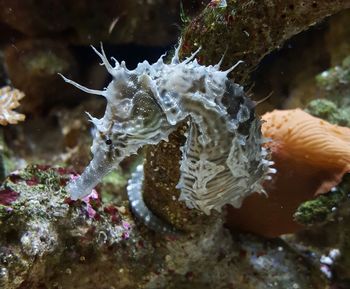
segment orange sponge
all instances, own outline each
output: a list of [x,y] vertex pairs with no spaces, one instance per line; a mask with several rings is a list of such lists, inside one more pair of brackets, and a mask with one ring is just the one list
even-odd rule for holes
[[321,119],[314,117],[299,109],[292,110],[275,110],[262,116],[265,122],[262,127],[264,136],[272,140],[265,145],[270,149],[277,173],[273,176],[272,181],[268,181],[263,185],[269,197],[257,194],[253,194],[245,199],[240,210],[229,207],[227,221],[229,227],[246,231],[269,237],[274,237],[287,233],[293,233],[302,227],[293,220],[293,215],[298,206],[303,202],[311,199],[320,194],[325,193],[338,184],[345,173],[350,172],[350,129],[331,124]]

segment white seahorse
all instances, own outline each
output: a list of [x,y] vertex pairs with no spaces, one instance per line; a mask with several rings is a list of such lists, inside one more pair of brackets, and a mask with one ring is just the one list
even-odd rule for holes
[[[235,67],[220,72],[220,64],[205,66],[199,64],[195,58],[199,49],[190,57],[183,61],[179,60],[179,44],[170,63],[165,64],[162,57],[152,65],[145,61],[141,63],[133,70],[127,70],[124,61],[120,63],[113,58],[115,65],[110,65],[101,45],[101,52],[94,49],[113,78],[108,87],[101,91],[87,88],[62,76],[65,81],[88,93],[104,96],[107,101],[106,112],[100,120],[90,116],[96,130],[92,147],[93,159],[80,177],[68,184],[67,189],[73,199],[84,198],[99,182],[103,176],[118,166],[125,157],[136,153],[139,148],[145,145],[154,145],[163,140],[167,141],[169,134],[175,130],[178,124],[188,119],[189,123],[188,135],[185,145],[181,148],[182,156],[180,167],[180,178],[177,187],[181,192],[179,200],[184,201],[188,207],[200,210],[207,214],[214,210],[220,211],[225,204],[230,204],[236,207],[240,207],[243,199],[254,192],[264,193],[261,183],[275,170],[269,167],[273,163],[267,159],[268,152],[261,146],[264,140],[261,134],[261,124],[254,112],[254,104],[244,93],[242,87],[229,80],[227,76]],[[163,231],[171,230],[147,208],[143,201],[141,189],[142,189],[143,168],[139,166],[129,183],[128,193],[134,213],[153,229]]]

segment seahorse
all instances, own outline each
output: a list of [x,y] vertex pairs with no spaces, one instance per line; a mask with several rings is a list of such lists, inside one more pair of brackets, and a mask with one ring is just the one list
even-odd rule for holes
[[[96,128],[92,148],[93,158],[81,176],[69,183],[67,188],[73,200],[86,196],[100,182],[101,178],[113,169],[127,156],[137,153],[138,149],[146,145],[154,145],[163,140],[167,141],[169,136],[180,123],[187,122],[186,142],[181,148],[180,177],[177,187],[181,192],[179,200],[185,202],[188,208],[200,210],[209,216],[212,210],[221,211],[224,205],[229,204],[239,208],[244,198],[254,192],[265,193],[262,186],[264,180],[271,178],[269,174],[275,172],[266,150],[263,146],[264,139],[261,133],[261,122],[254,112],[254,103],[245,94],[242,87],[228,79],[228,75],[239,63],[224,71],[220,70],[221,61],[215,65],[204,66],[199,64],[195,57],[200,48],[189,57],[181,62],[179,58],[180,41],[170,62],[165,64],[162,56],[152,65],[146,61],[139,63],[134,70],[127,69],[124,60],[120,63],[113,57],[114,67],[108,60],[102,46],[100,51],[94,50],[113,79],[105,89],[101,90],[90,89],[62,76],[65,81],[88,93],[106,97],[107,104],[104,116],[100,119],[89,116]],[[167,232],[172,231],[170,226],[165,224],[148,209],[142,198],[142,189],[143,171],[141,165],[133,175],[128,186],[128,193],[133,212],[154,230]]]

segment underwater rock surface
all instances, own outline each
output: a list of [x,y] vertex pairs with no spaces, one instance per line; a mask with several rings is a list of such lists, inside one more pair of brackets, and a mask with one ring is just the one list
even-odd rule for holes
[[[115,1],[105,0],[96,1],[86,0],[66,1],[68,0],[33,1],[11,0],[1,0],[0,5],[1,22],[29,37],[44,38],[61,38],[70,43],[90,45],[99,41],[107,41],[111,43],[136,43],[146,45],[166,45],[176,40],[178,28],[175,24],[180,24],[180,6],[177,0],[128,1],[122,0]],[[191,7],[192,13],[202,7],[201,0],[184,1],[184,7]]]
[[[223,227],[220,219],[212,220],[195,233],[174,238],[160,238],[140,224],[135,224],[127,206],[109,204],[104,205],[96,192],[81,201],[71,201],[64,189],[65,183],[74,175],[65,169],[36,166],[29,166],[25,170],[12,173],[0,188],[0,284],[2,289],[29,288],[121,288],[231,288],[237,286],[242,289],[261,289],[276,288],[281,289],[302,288],[325,289],[325,282],[318,270],[281,240],[267,241],[253,236],[237,235],[233,238]],[[10,192],[13,197],[4,199]]]
[[[329,1],[325,0],[313,1],[298,0],[288,1],[273,1],[269,0],[259,1],[253,1],[247,0],[243,1],[227,0],[227,7],[220,7],[217,5],[209,5],[184,28],[182,35],[183,35],[184,43],[182,51],[185,56],[200,46],[204,48],[199,55],[202,63],[215,63],[220,59],[220,55],[226,54],[231,56],[230,59],[224,59],[223,63],[223,67],[229,67],[231,62],[243,60],[245,64],[238,68],[234,80],[241,84],[248,80],[249,75],[256,67],[264,56],[276,49],[280,48],[286,40],[321,21],[326,17],[350,7],[350,1],[346,0]],[[211,1],[215,4],[221,1]]]
[[24,40],[15,42],[8,46],[4,51],[4,60],[8,76],[11,80],[13,86],[25,92],[26,96],[22,104],[22,109],[27,112],[38,114],[46,108],[64,102],[68,105],[70,103],[78,103],[79,97],[71,98],[72,90],[66,87],[57,77],[57,73],[64,73],[72,77],[77,75],[78,66],[69,48],[63,44],[55,41],[44,39],[36,40]]
[[[170,235],[154,232],[137,219],[126,199],[126,179],[142,157],[142,150],[138,150],[139,158],[128,158],[121,165],[121,169],[108,176],[82,200],[72,201],[65,188],[68,182],[79,177],[74,171],[50,166],[59,165],[81,171],[90,158],[89,149],[91,138],[97,131],[89,125],[84,110],[100,117],[104,110],[104,100],[81,98],[57,77],[57,71],[90,87],[102,88],[108,80],[86,45],[103,41],[108,51],[120,60],[124,57],[114,52],[119,44],[131,43],[152,46],[173,44],[182,28],[184,44],[181,48],[182,55],[189,54],[202,44],[198,65],[214,65],[224,56],[223,66],[230,67],[238,60],[246,60],[232,75],[240,85],[249,85],[252,71],[259,65],[270,66],[272,58],[283,60],[274,68],[257,81],[264,83],[267,79],[280,89],[269,88],[255,97],[264,100],[273,89],[275,99],[267,106],[269,110],[286,107],[285,99],[291,102],[299,94],[303,99],[299,103],[307,103],[306,98],[326,97],[336,102],[318,99],[307,107],[309,113],[338,125],[348,125],[349,68],[348,15],[335,15],[324,25],[314,27],[312,37],[306,32],[296,51],[292,40],[284,47],[295,57],[289,58],[282,54],[270,54],[271,50],[279,49],[287,39],[343,9],[349,8],[349,1],[221,1],[176,1],[98,1],[80,0],[70,3],[66,1],[15,1],[2,0],[0,4],[2,43],[0,75],[3,86],[10,84],[23,88],[26,96],[17,111],[27,114],[25,122],[3,128],[0,145],[0,177],[2,181],[0,191],[0,288],[9,289],[79,288],[84,289],[157,288],[288,289],[350,289],[349,175],[345,175],[340,185],[323,195],[297,206],[296,202],[288,209],[280,209],[305,228],[297,234],[271,239],[225,230],[225,214],[214,212],[209,216],[194,209],[190,210],[183,201],[178,203],[181,155],[188,136],[189,126],[186,118],[169,137],[169,141],[145,148],[146,159],[143,197],[148,208],[161,219],[188,233]],[[322,173],[315,179],[319,165],[292,164],[294,157],[282,158],[289,152],[283,148],[275,162],[289,190],[283,189],[283,193],[301,194],[297,187],[302,184],[311,198],[325,177]],[[265,207],[256,209],[255,220],[249,210],[243,221],[252,221],[266,235],[266,228],[256,224],[262,214],[274,212],[268,207],[277,203],[272,193]],[[136,63],[144,51],[142,47],[135,53],[130,49],[127,63]],[[319,90],[309,80],[331,64],[337,65],[318,77]],[[139,101],[136,114],[146,115],[149,102]],[[35,161],[49,165],[34,165],[13,171]],[[291,182],[291,170],[301,172]],[[281,217],[279,221],[284,230],[288,227]],[[200,15],[195,16],[200,8],[209,3]],[[248,231],[246,223],[240,230]],[[186,27],[179,27],[180,19]],[[70,106],[79,102],[79,107]],[[137,182],[136,190],[142,186]]]

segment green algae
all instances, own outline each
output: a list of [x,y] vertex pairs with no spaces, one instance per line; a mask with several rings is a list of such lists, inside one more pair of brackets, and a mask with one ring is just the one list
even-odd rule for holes
[[186,14],[183,3],[184,2],[180,1],[180,18],[183,24],[184,25],[188,24],[191,20],[191,18]]
[[348,199],[348,193],[350,189],[350,174],[344,175],[344,177],[340,185],[330,192],[324,195],[322,195],[313,200],[307,201],[300,205],[294,214],[294,219],[299,223],[305,225],[311,225],[315,224],[322,223],[332,220],[334,213],[340,205]]
[[349,106],[350,104],[350,55],[343,60],[341,64],[333,67],[323,72],[316,76],[316,83],[320,90],[324,93],[326,98],[335,102],[340,105],[344,105]]
[[331,68],[330,69],[323,72],[316,76],[316,80],[319,87],[329,91],[333,91],[341,84],[349,84],[350,80],[350,55],[343,60],[341,64]]
[[50,168],[34,165],[27,166],[27,168],[20,172],[11,174],[4,182],[2,187],[9,191],[18,193],[19,194],[17,199],[7,206],[3,206],[0,210],[0,222],[6,220],[8,225],[10,225],[9,219],[13,220],[15,228],[21,228],[29,219],[38,218],[38,220],[45,220],[56,214],[58,216],[60,212],[64,211],[68,205],[62,203],[60,200],[67,198],[68,194],[62,185],[63,176],[59,175],[57,169]]
[[115,170],[114,170],[104,177],[101,182],[100,186],[101,194],[103,197],[104,202],[110,203],[111,202],[118,201],[124,197],[125,192],[125,188],[127,184],[127,176],[125,176],[122,172]]
[[344,201],[346,196],[339,189],[334,192],[329,192],[327,195],[323,195],[313,200],[308,201],[299,206],[297,210],[294,214],[294,219],[299,223],[305,225],[310,225],[327,221],[332,213],[337,207],[340,203]]
[[27,61],[24,62],[28,70],[38,74],[42,73],[46,73],[50,75],[54,75],[60,72],[68,70],[69,64],[65,59],[54,53],[50,50],[43,50],[29,55]]
[[6,144],[4,137],[3,130],[0,130],[0,182],[4,181],[5,177],[12,171],[15,169],[15,165],[12,159],[12,153],[10,149]]
[[329,100],[325,99],[315,99],[310,102],[307,106],[305,110],[307,112],[314,116],[321,118],[333,124],[350,127],[350,107],[342,107],[342,108],[338,106],[333,102]]

